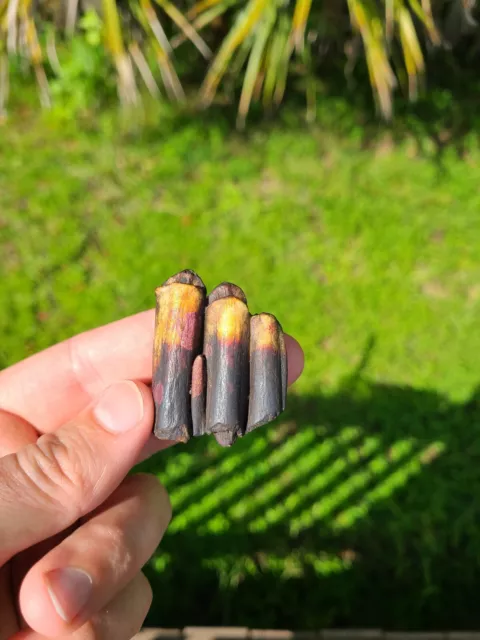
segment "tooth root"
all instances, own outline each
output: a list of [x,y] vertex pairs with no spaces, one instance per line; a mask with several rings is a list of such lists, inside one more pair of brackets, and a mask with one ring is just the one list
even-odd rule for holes
[[229,283],[222,283],[210,294],[205,316],[204,352],[207,368],[206,433],[216,434],[218,443],[228,447],[237,437],[243,435],[246,428],[248,409],[249,367],[249,340],[250,316],[243,291],[236,286]]
[[190,270],[185,270],[171,277],[160,287],[156,288],[156,312],[155,323],[152,390],[155,404],[155,418],[154,433],[158,438],[186,442],[191,437],[193,428],[192,421],[190,395],[193,362],[202,349],[203,322],[206,299],[206,288],[199,276]]
[[218,444],[223,447],[229,447],[233,445],[237,438],[237,435],[231,431],[220,431],[216,433],[215,432],[214,436]]
[[286,352],[282,328],[274,316],[267,313],[262,313],[251,317],[250,326],[250,391],[248,421],[246,431],[248,433],[259,427],[272,421],[284,410],[286,401],[287,369]]
[[205,415],[206,393],[206,364],[204,355],[198,355],[195,359],[192,370],[191,401],[191,405],[193,432],[194,437],[205,435]]

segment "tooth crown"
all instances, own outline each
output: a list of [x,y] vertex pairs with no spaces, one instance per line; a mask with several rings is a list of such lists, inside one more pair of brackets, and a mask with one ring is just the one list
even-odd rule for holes
[[153,374],[152,389],[155,406],[154,434],[159,438],[186,442],[191,438],[212,433],[221,446],[231,446],[236,439],[273,420],[285,409],[287,385],[287,357],[282,327],[273,314],[263,313],[251,316],[244,292],[236,285],[224,282],[217,286],[207,298],[205,285],[199,276],[191,270],[185,270],[169,278],[156,292],[157,299],[153,356]]

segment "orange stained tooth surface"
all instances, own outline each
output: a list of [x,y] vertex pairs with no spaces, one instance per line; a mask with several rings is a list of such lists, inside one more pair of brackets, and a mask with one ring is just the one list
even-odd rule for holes
[[257,349],[269,349],[280,350],[279,327],[278,323],[272,314],[262,313],[251,318],[251,340],[252,348]]
[[208,307],[208,316],[207,331],[210,337],[213,333],[220,340],[224,342],[230,342],[238,340],[244,335],[246,323],[248,322],[249,314],[248,309],[244,302],[235,297],[220,298]]
[[158,360],[162,343],[172,346],[180,346],[190,349],[194,346],[195,335],[200,318],[199,314],[202,310],[204,295],[200,289],[194,286],[181,283],[176,283],[157,288],[155,293],[157,298],[157,310],[154,343],[154,349]]

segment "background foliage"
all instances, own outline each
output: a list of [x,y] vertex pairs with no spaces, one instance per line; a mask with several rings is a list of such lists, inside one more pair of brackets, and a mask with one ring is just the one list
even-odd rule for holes
[[473,0],[185,0],[174,2],[167,0],[0,0],[0,111],[6,109],[10,75],[15,83],[15,71],[33,72],[37,80],[41,105],[49,106],[54,102],[70,110],[81,110],[110,95],[109,81],[115,79],[118,94],[123,105],[136,105],[145,90],[157,98],[164,96],[179,103],[194,101],[197,106],[206,107],[217,101],[238,102],[237,126],[243,127],[252,102],[257,102],[269,112],[282,102],[288,83],[305,92],[308,119],[314,118],[318,96],[330,68],[335,67],[345,74],[345,83],[365,82],[366,69],[379,113],[389,119],[393,109],[393,96],[396,89],[415,100],[422,87],[426,65],[438,51],[449,49],[462,56],[462,66],[478,64],[479,40]]

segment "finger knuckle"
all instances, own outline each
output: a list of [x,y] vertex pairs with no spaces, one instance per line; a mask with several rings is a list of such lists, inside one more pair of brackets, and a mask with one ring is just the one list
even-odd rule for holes
[[24,476],[30,484],[34,486],[34,495],[38,498],[39,494],[52,505],[67,512],[73,518],[79,517],[85,504],[92,492],[90,456],[85,449],[85,443],[68,442],[54,434],[43,434],[35,444],[24,448],[17,454],[18,464]]

